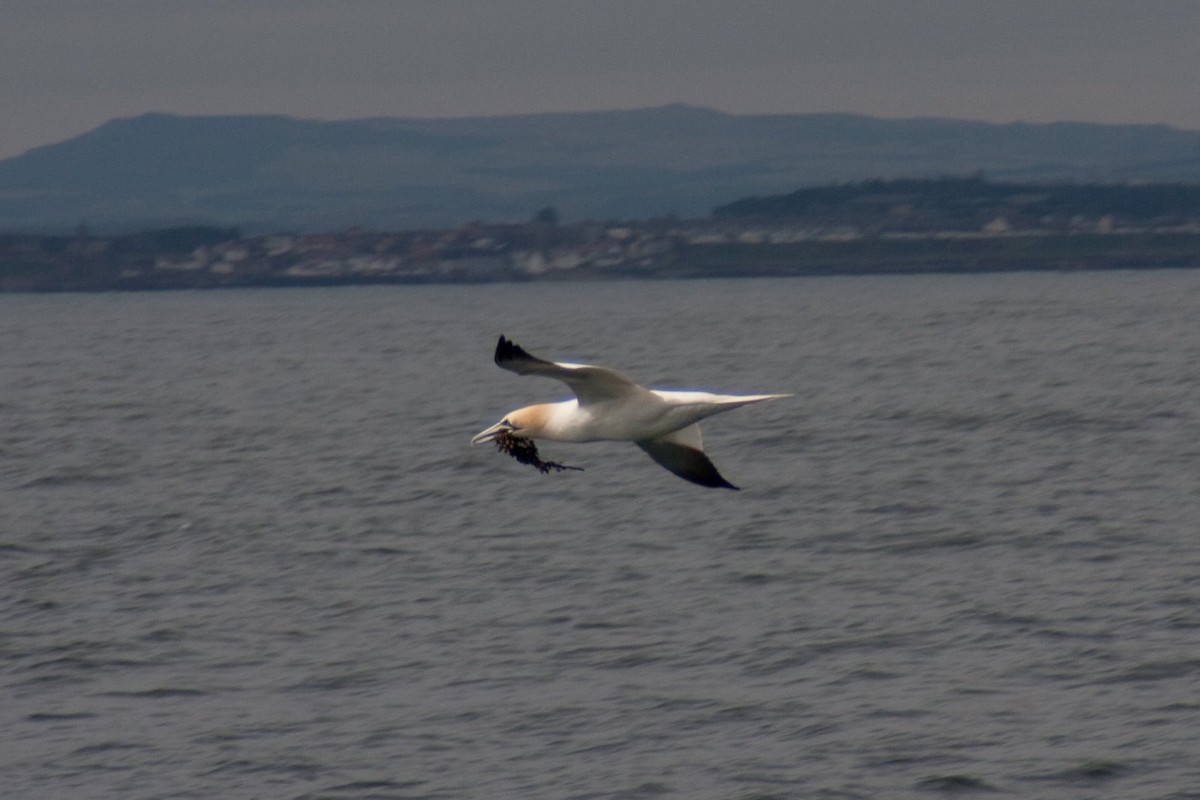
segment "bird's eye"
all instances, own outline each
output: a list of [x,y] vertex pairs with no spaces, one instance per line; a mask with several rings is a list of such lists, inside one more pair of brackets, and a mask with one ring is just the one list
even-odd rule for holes
[[500,424],[511,428],[515,428],[516,426],[512,424],[508,418],[504,418]]

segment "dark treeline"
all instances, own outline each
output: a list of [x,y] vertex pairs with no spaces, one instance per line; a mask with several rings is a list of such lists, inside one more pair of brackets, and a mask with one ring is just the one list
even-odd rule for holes
[[1131,184],[1014,183],[992,182],[978,176],[964,178],[879,180],[804,188],[784,195],[745,198],[714,209],[714,217],[721,220],[782,219],[877,227],[899,230],[974,230],[1001,216],[1018,228],[1046,227],[1080,217],[1095,219],[1111,216],[1113,224],[1129,226],[1172,226],[1200,220],[1200,184],[1176,183]]

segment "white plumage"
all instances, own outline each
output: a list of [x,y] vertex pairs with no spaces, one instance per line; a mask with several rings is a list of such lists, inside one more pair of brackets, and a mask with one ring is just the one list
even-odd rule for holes
[[707,487],[737,488],[722,477],[704,452],[698,421],[714,414],[753,403],[790,396],[786,394],[725,395],[706,392],[654,390],[644,388],[612,369],[588,365],[550,362],[531,355],[515,343],[501,335],[495,351],[495,364],[520,375],[537,375],[562,381],[572,389],[576,399],[528,406],[510,412],[501,421],[473,437],[472,443],[491,441],[500,431],[522,438],[569,442],[584,442],[605,440],[632,441],[662,466],[682,478]]

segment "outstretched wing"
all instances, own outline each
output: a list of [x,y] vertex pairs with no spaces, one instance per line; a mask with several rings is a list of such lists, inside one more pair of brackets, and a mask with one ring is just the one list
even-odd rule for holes
[[495,363],[500,367],[520,375],[535,375],[552,378],[563,382],[569,386],[576,396],[581,406],[641,394],[651,394],[648,390],[636,384],[615,370],[587,365],[550,362],[532,355],[517,344],[501,335],[495,353]]
[[667,435],[634,442],[657,463],[681,478],[706,487],[739,490],[721,475],[701,448],[700,430],[698,425],[694,424],[685,428]]

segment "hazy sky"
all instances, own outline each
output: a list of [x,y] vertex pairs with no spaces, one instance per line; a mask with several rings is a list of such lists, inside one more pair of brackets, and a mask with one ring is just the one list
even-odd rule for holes
[[1,0],[0,16],[0,158],[76,135],[115,117],[158,111],[192,114],[277,113],[320,118],[493,115],[525,112],[627,108],[682,102],[742,113],[844,111],[890,116],[947,116],[990,120],[1140,122],[1200,129],[1200,2],[1194,0],[563,0]]

